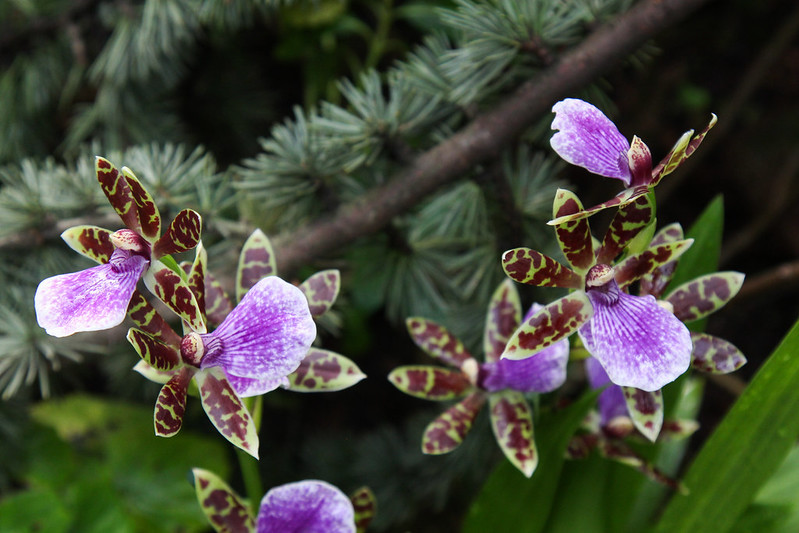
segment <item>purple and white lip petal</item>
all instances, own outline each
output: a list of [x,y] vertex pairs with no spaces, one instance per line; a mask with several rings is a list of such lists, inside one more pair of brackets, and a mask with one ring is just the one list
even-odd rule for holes
[[314,480],[307,480],[274,487],[262,499],[256,525],[256,533],[355,533],[354,508],[349,498],[336,487],[326,482]]
[[114,250],[108,263],[77,272],[59,275],[45,279],[39,284],[34,297],[34,302],[38,324],[50,335],[57,337],[64,337],[79,332],[104,330],[119,325],[125,318],[128,306],[139,279],[148,267],[149,261],[144,257],[125,250]]
[[630,143],[618,130],[614,123],[596,107],[579,99],[565,99],[555,104],[552,109],[556,116],[552,123],[552,129],[560,130],[551,137],[550,143],[554,151],[567,162],[582,167],[595,174],[622,180],[626,186],[630,186],[632,177],[629,165],[628,154]]

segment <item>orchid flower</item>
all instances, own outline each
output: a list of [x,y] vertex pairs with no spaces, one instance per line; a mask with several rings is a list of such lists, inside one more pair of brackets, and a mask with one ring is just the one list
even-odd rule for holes
[[253,516],[245,502],[220,478],[211,472],[196,467],[193,471],[197,498],[210,523],[216,531],[235,533],[350,533],[363,532],[374,517],[376,510],[376,504],[373,493],[365,486],[349,497],[336,487],[326,482],[317,480],[306,480],[277,486],[268,491],[261,500],[257,517]]
[[[538,458],[533,435],[532,413],[524,394],[550,392],[561,386],[565,380],[569,349],[567,341],[558,342],[542,351],[537,357],[517,361],[499,358],[508,340],[522,320],[519,296],[512,282],[506,280],[496,290],[490,302],[486,322],[484,340],[485,362],[480,363],[468,353],[462,343],[444,327],[423,318],[409,318],[407,324],[414,342],[428,354],[455,368],[455,370],[432,366],[403,366],[392,371],[387,378],[401,391],[420,398],[441,401],[466,396],[427,426],[422,439],[422,451],[428,454],[441,454],[451,452],[463,441],[484,403],[488,398],[492,427],[498,444],[510,462],[529,478],[537,466]],[[528,315],[538,311],[539,306],[534,306]]]
[[[140,311],[143,298],[136,296],[136,286],[139,279],[150,273],[150,287],[174,310],[177,303],[164,296],[157,278],[170,275],[162,274],[166,268],[159,260],[171,254],[189,250],[199,242],[201,219],[193,210],[182,210],[172,223],[165,234],[161,237],[161,218],[154,201],[133,173],[125,167],[119,172],[109,161],[98,157],[96,161],[97,178],[103,191],[127,228],[114,232],[94,226],[76,226],[65,231],[61,236],[75,251],[102,264],[82,271],[47,278],[39,284],[34,299],[37,321],[50,335],[61,337],[78,332],[108,329],[121,323],[128,312]],[[139,325],[145,325],[132,316]]]
[[555,104],[552,109],[556,116],[552,123],[552,130],[560,130],[552,136],[550,143],[555,152],[569,163],[582,167],[595,174],[618,179],[624,183],[626,189],[613,198],[594,207],[554,218],[549,224],[555,225],[589,216],[601,210],[615,206],[623,206],[646,194],[666,176],[675,170],[695,151],[717,120],[714,114],[707,127],[695,136],[693,130],[684,133],[664,159],[653,168],[651,151],[638,136],[634,136],[631,143],[620,133],[615,124],[593,105],[578,99],[565,99]]

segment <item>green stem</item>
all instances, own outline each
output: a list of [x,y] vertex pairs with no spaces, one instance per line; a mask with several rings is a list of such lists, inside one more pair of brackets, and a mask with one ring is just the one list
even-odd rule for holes
[[381,5],[375,7],[377,22],[375,31],[371,40],[368,56],[365,61],[364,70],[376,67],[387,45],[388,37],[391,27],[393,19],[393,0],[384,0]]
[[[245,489],[246,496],[254,516],[257,516],[260,501],[264,493],[263,486],[261,480],[258,460],[242,450],[237,450],[237,455],[241,471]],[[258,396],[254,398],[245,398],[244,402],[253,419],[257,432],[259,432],[263,410],[263,403],[262,396]]]

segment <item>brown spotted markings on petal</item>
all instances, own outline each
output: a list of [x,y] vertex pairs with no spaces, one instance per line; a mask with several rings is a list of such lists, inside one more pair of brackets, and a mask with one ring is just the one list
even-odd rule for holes
[[[675,260],[666,263],[656,268],[650,273],[645,275],[640,279],[639,290],[639,296],[651,295],[659,299],[663,294],[670,281],[677,266],[678,262]],[[653,248],[661,244],[678,241],[684,239],[684,234],[682,228],[679,223],[674,223],[664,227],[656,233],[651,242],[649,248]]]
[[369,487],[364,486],[359,488],[349,496],[351,502],[354,510],[354,519],[356,527],[356,533],[363,533],[372,521],[377,512],[377,501],[374,494]]
[[212,323],[218,325],[223,321],[232,310],[233,306],[231,301],[221,284],[214,277],[210,272],[206,272],[205,277],[205,310],[207,319]]
[[334,303],[338,295],[340,287],[340,273],[336,268],[315,273],[307,279],[299,286],[300,290],[304,293],[308,301],[310,311],[312,316],[316,317],[320,316],[330,309]]
[[489,304],[484,333],[484,344],[485,362],[498,361],[508,341],[519,325],[522,317],[520,298],[512,280],[506,278],[495,291]]
[[153,336],[158,338],[165,343],[172,346],[180,346],[181,338],[146,299],[140,291],[136,290],[133,294],[128,307],[128,315],[135,324],[143,331]]
[[211,472],[197,468],[192,468],[197,499],[205,515],[216,531],[228,533],[251,533],[255,528],[255,520],[246,503],[220,478]]
[[207,254],[200,241],[195,250],[195,258],[192,264],[186,266],[180,265],[187,274],[187,284],[195,296],[199,308],[205,316],[206,310],[206,293],[205,289],[206,285],[205,279],[207,260]]
[[435,401],[443,401],[458,398],[474,387],[466,375],[462,371],[430,366],[412,365],[395,368],[388,376],[389,381],[404,393],[420,398]]
[[200,242],[202,227],[202,220],[200,215],[196,212],[190,209],[184,209],[178,213],[169,226],[163,236],[160,237],[153,247],[153,257],[157,259],[164,256],[180,253],[192,249]]
[[428,425],[424,432],[422,439],[422,450],[424,454],[436,455],[448,453],[458,447],[468,433],[476,417],[485,401],[485,395],[481,392],[475,392],[450,408]]
[[62,233],[61,237],[70,248],[82,255],[98,263],[104,264],[108,262],[114,251],[114,246],[110,239],[111,232],[103,228],[89,225],[82,225],[69,228]]
[[179,366],[181,361],[179,351],[173,346],[168,345],[144,332],[135,328],[131,328],[128,332],[127,339],[144,361],[157,370],[162,371],[170,371],[175,369]]
[[412,317],[406,320],[408,331],[415,343],[428,354],[456,368],[460,368],[464,362],[472,357],[458,338],[453,335],[444,327],[424,318]]
[[159,211],[152,197],[129,168],[123,167],[121,171],[127,183],[136,206],[141,228],[140,235],[150,242],[155,242],[161,234],[161,219]]
[[615,266],[615,279],[621,289],[625,288],[647,274],[652,273],[655,269],[680,257],[693,243],[693,239],[687,239],[663,244],[648,249],[640,253],[628,257]]
[[260,229],[256,229],[245,242],[240,253],[237,270],[236,285],[236,298],[239,302],[249,289],[264,277],[277,274],[276,261],[271,243],[268,238]]
[[534,439],[534,433],[532,413],[528,403],[523,394],[517,391],[507,390],[491,394],[489,398],[491,425],[497,442],[508,460],[528,478],[533,474],[538,462],[538,457]]
[[737,272],[718,272],[700,277],[681,285],[672,291],[666,298],[673,306],[675,316],[685,322],[697,320],[705,317],[721,308],[737,294],[744,281],[744,274]]
[[646,185],[637,186],[625,189],[609,200],[592,207],[573,214],[561,216],[547,222],[548,225],[559,225],[568,222],[588,217],[610,207],[621,206],[625,205],[646,194],[650,191],[650,187]]
[[162,388],[157,399],[154,414],[154,424],[156,436],[171,437],[178,433],[181,427],[185,409],[188,386],[194,371],[188,367],[181,367]]
[[[576,272],[581,274],[588,270],[594,263],[593,241],[588,220],[584,217],[576,220],[567,221],[555,227],[557,241],[564,255],[571,266]],[[554,219],[581,212],[583,207],[578,197],[572,192],[565,189],[558,189],[553,205],[553,215]]]
[[107,160],[101,157],[97,157],[95,166],[97,179],[100,184],[101,188],[108,199],[111,205],[120,217],[126,227],[137,232],[141,232],[141,226],[139,220],[138,210],[131,190],[126,180],[114,166]]
[[693,347],[691,365],[694,369],[707,373],[722,374],[730,373],[740,368],[746,363],[746,359],[742,352],[730,342],[714,336],[702,333],[691,333]]
[[702,142],[707,133],[714,127],[717,121],[716,115],[712,114],[711,119],[707,126],[699,133],[693,137],[694,130],[690,130],[684,133],[665,157],[652,171],[652,186],[658,185],[662,178],[676,170],[698,147]]
[[325,392],[342,390],[356,384],[366,377],[354,362],[343,356],[331,351],[315,348],[311,348],[296,370],[288,376],[289,383],[288,390],[303,392]]
[[648,439],[653,442],[658,438],[663,422],[663,399],[661,390],[651,392],[645,391],[631,387],[622,387],[623,394],[627,405],[628,412],[636,428]]
[[516,248],[505,252],[502,257],[502,265],[504,270],[509,277],[517,282],[541,287],[582,288],[582,276],[547,256],[529,248]]
[[225,375],[221,367],[211,367],[197,372],[195,377],[201,398],[203,407],[209,419],[217,429],[229,442],[242,449],[257,459],[258,455],[258,437],[254,423],[248,412]]
[[651,480],[674,490],[684,490],[680,482],[670,477],[653,465],[647,461],[625,443],[619,440],[613,440],[601,439],[598,444],[598,450],[602,456],[606,458],[634,468]]
[[187,323],[192,330],[202,334],[206,332],[203,316],[193,292],[189,286],[179,274],[175,272],[159,261],[154,261],[144,277],[144,281],[148,288],[153,293],[183,320]]
[[612,220],[603,240],[602,245],[597,252],[596,262],[610,264],[640,232],[653,222],[655,210],[653,195],[646,194],[620,208]]

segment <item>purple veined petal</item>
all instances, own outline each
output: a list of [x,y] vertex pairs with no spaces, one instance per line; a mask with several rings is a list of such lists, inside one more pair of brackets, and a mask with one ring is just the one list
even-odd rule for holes
[[562,158],[572,164],[585,168],[591,172],[602,176],[621,179],[626,187],[630,185],[632,176],[627,155],[631,144],[618,130],[613,122],[594,106],[579,99],[565,99],[555,104],[552,109],[556,116],[551,125],[553,130],[559,130],[550,140],[551,147]]
[[[598,360],[592,357],[585,360],[585,366],[589,383],[592,388],[597,389],[610,384],[600,395],[598,399],[598,403],[600,415],[600,425],[605,426],[613,419],[619,417],[628,417],[629,415],[622,388],[611,383],[610,379]],[[590,329],[587,324],[583,329]]]
[[247,378],[227,374],[228,379],[240,398],[262,395],[275,389],[282,386],[287,388],[290,384],[288,377],[280,377],[263,379]]
[[60,275],[45,279],[39,285],[35,294],[34,301],[38,324],[52,336],[63,337],[77,332],[105,330],[120,324],[126,316],[128,306],[139,279],[150,263],[146,258],[126,250],[115,250],[108,263],[73,273]]
[[306,480],[276,487],[267,492],[261,502],[257,520],[256,533],[355,533],[354,510],[350,499],[336,487],[326,482],[314,480]]
[[619,290],[615,280],[602,287],[590,290],[586,293],[593,306],[594,314],[587,324],[580,329],[580,335],[586,348],[600,363],[613,383],[617,385],[633,387],[647,391],[657,391],[686,371],[690,363],[692,344],[689,330],[673,314],[660,306],[652,296],[639,297],[627,294]]
[[307,299],[298,288],[275,276],[270,276],[261,280],[250,289],[239,304],[213,333],[201,335],[207,351],[201,362],[201,369],[220,365],[229,375],[271,382],[295,371],[307,353],[316,335],[316,327],[309,310]]

